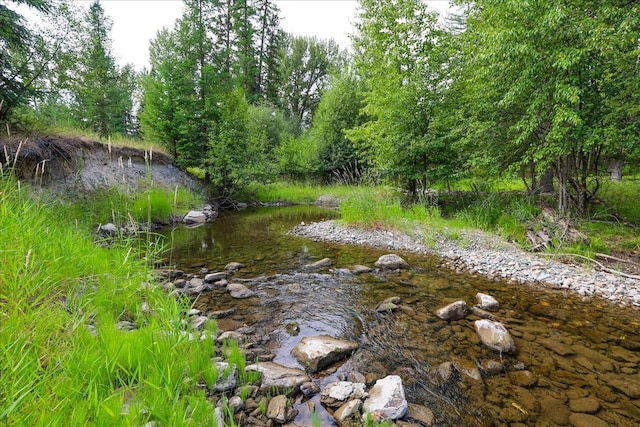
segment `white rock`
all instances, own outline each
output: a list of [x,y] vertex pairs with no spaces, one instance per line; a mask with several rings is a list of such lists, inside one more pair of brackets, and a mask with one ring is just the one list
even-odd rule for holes
[[405,397],[404,389],[401,378],[396,375],[391,375],[379,380],[378,380],[369,392],[369,396],[365,401],[363,407],[365,413],[362,417],[366,419],[366,413],[370,413],[376,416],[381,416],[387,419],[395,420],[404,416],[408,407],[408,403]]
[[483,344],[496,351],[503,353],[516,353],[516,348],[515,343],[509,332],[501,323],[486,319],[483,319],[475,321],[475,328]]
[[479,307],[484,310],[491,311],[495,311],[499,310],[500,304],[494,297],[490,295],[478,292],[476,295]]

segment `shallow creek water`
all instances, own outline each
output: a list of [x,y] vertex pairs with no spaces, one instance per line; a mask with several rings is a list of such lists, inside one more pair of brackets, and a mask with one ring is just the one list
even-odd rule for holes
[[[222,290],[201,294],[195,306],[204,311],[218,311],[236,307],[234,314],[218,320],[218,330],[232,330],[245,325],[254,326],[260,335],[269,335],[269,349],[276,354],[275,362],[292,367],[300,367],[288,352],[302,337],[326,334],[359,342],[360,349],[343,365],[312,377],[321,387],[353,370],[381,378],[392,373],[402,377],[408,401],[428,407],[434,412],[438,426],[561,425],[588,426],[633,426],[640,425],[640,312],[613,306],[603,301],[583,302],[581,297],[554,290],[545,290],[463,275],[439,267],[439,258],[399,252],[412,269],[390,274],[371,273],[355,276],[345,271],[356,264],[372,266],[378,257],[389,252],[367,247],[345,246],[316,242],[285,234],[296,224],[337,217],[334,212],[310,206],[280,208],[261,208],[223,215],[214,222],[200,228],[166,231],[174,243],[169,262],[188,273],[196,273],[203,267],[220,272],[228,262],[236,261],[247,265],[230,280],[240,280],[256,293],[256,297],[236,301]],[[462,298],[471,306],[478,291],[490,294],[500,302],[501,308],[495,315],[513,335],[518,351],[516,355],[501,355],[483,346],[475,333],[473,314],[460,321],[444,322],[434,315],[435,309]],[[377,303],[393,295],[401,298],[401,309],[391,313],[375,313]],[[326,257],[332,259],[333,267],[315,273],[305,272],[302,266]],[[299,401],[296,425],[311,425],[307,405]],[[489,360],[501,367],[484,370],[480,381],[464,374],[465,370],[490,365]],[[442,381],[439,366],[451,361],[457,368],[449,382]],[[332,425],[332,418],[323,410],[316,396],[323,425]],[[300,328],[298,335],[288,334],[286,325],[296,321]]]

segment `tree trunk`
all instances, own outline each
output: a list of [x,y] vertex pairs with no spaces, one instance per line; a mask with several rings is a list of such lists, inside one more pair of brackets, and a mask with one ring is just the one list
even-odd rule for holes
[[609,166],[610,174],[610,179],[613,181],[621,181],[622,179],[622,167],[624,164],[624,160],[621,158],[611,159]]
[[568,181],[569,170],[568,161],[565,159],[558,159],[557,163],[556,163],[558,179],[558,211],[561,216],[569,212],[569,204]]
[[550,194],[554,192],[554,175],[553,168],[548,168],[540,178],[539,182],[538,193],[543,194]]

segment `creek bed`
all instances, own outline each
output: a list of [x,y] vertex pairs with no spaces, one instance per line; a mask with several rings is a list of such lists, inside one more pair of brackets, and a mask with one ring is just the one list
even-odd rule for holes
[[[200,294],[195,305],[206,313],[236,308],[232,314],[217,321],[219,330],[232,330],[248,324],[268,338],[268,345],[281,365],[300,367],[288,352],[302,337],[325,334],[356,341],[361,348],[345,363],[312,377],[321,387],[353,370],[377,378],[396,373],[402,378],[409,402],[425,405],[433,411],[438,425],[451,426],[529,425],[533,426],[586,425],[636,426],[640,424],[640,314],[596,298],[587,303],[582,297],[560,290],[549,290],[474,277],[441,268],[438,257],[399,252],[412,268],[395,273],[350,274],[348,270],[356,264],[372,266],[385,251],[369,247],[317,242],[286,234],[296,224],[337,217],[335,212],[310,206],[262,208],[222,216],[213,223],[194,229],[178,229],[166,232],[174,246],[169,261],[178,268],[194,274],[204,267],[212,271],[221,271],[228,262],[237,261],[247,266],[233,276],[256,293],[256,297],[237,301],[221,290]],[[444,322],[435,316],[434,310],[458,299],[474,305],[476,292],[491,294],[500,302],[501,308],[494,314],[513,335],[518,350],[515,355],[499,354],[480,344],[473,325],[478,318],[470,314],[463,320]],[[375,313],[377,303],[394,296],[401,297],[400,309],[391,313]],[[315,272],[305,271],[304,266],[325,257],[332,259],[332,267]],[[300,401],[296,425],[311,425],[310,415]],[[463,373],[478,366],[486,368],[479,380]],[[443,380],[450,361],[457,367],[450,378]],[[331,425],[331,416],[320,413],[323,425]],[[287,325],[298,324],[300,332],[291,332]]]

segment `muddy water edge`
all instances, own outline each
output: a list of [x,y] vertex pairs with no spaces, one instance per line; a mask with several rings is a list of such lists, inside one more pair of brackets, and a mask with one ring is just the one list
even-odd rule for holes
[[[463,426],[524,425],[533,426],[582,425],[640,426],[640,311],[620,308],[598,299],[585,303],[581,297],[558,290],[540,289],[460,274],[441,267],[439,258],[399,252],[412,268],[400,272],[354,275],[347,271],[357,264],[371,266],[385,251],[363,246],[340,246],[287,235],[287,231],[301,223],[337,217],[335,212],[311,206],[260,208],[220,216],[215,222],[196,229],[181,228],[164,231],[174,248],[167,256],[169,262],[186,273],[197,274],[203,267],[212,272],[222,270],[227,263],[236,261],[246,265],[230,279],[241,282],[256,293],[254,298],[233,300],[225,290],[205,292],[195,300],[195,306],[206,313],[236,308],[229,316],[217,320],[220,332],[250,325],[267,340],[276,362],[290,367],[300,367],[289,351],[302,337],[325,334],[356,341],[361,348],[347,361],[313,377],[321,387],[355,370],[373,379],[396,373],[403,379],[408,401],[429,407],[435,414],[437,426]],[[434,315],[434,310],[458,299],[474,305],[477,291],[494,295],[502,307],[493,315],[507,327],[517,343],[516,355],[498,354],[481,344],[474,329],[474,314],[455,322],[444,322]],[[390,313],[376,313],[375,306],[388,297],[401,297],[400,309]],[[329,268],[311,273],[303,266],[326,257],[333,261]],[[306,405],[299,404],[300,414],[294,422],[299,425],[311,425]],[[331,421],[329,414],[322,414],[323,426]],[[479,369],[481,378],[474,374]]]

